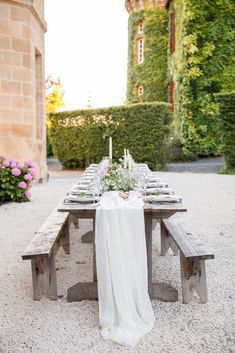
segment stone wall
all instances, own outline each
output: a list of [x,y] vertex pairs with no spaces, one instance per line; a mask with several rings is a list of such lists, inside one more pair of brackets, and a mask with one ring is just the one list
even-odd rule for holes
[[129,13],[136,12],[149,8],[158,7],[164,7],[167,5],[168,1],[169,0],[125,0],[125,4],[126,8]]
[[0,0],[0,112],[0,152],[9,157],[17,158],[22,162],[28,159],[32,160],[36,166],[38,179],[45,179],[47,173],[46,158],[46,144],[45,99],[44,84],[45,80],[44,73],[44,34],[46,30],[46,24],[43,16],[44,4],[44,0]]

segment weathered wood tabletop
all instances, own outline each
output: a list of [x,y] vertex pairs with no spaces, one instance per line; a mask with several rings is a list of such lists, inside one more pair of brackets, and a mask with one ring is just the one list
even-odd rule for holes
[[[186,212],[187,210],[182,203],[144,203],[145,230],[147,254],[148,268],[148,282],[149,294],[151,298],[160,298],[165,301],[176,301],[178,297],[178,292],[173,288],[166,284],[157,283],[153,283],[152,278],[152,220],[155,219],[159,220],[168,218],[179,212]],[[64,204],[63,201],[58,206],[58,211],[63,212],[69,212],[74,218],[93,219],[94,226],[92,239],[93,243],[93,282],[80,282],[68,289],[67,295],[67,299],[69,302],[87,299],[98,299],[97,286],[96,263],[95,252],[95,246],[94,242],[95,236],[95,219],[97,204],[76,203]]]

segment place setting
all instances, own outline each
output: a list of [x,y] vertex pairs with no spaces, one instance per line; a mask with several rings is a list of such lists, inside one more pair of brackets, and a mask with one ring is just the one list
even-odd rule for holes
[[182,199],[179,195],[175,195],[175,191],[167,186],[169,184],[163,181],[153,173],[145,163],[136,163],[129,151],[129,149],[124,149],[124,153],[118,161],[114,163],[112,156],[112,137],[109,140],[109,156],[102,159],[100,163],[96,164],[92,164],[87,167],[79,181],[68,191],[66,196],[64,199],[64,204],[98,204],[102,196],[103,196],[109,192],[119,191],[119,196],[126,201],[130,196],[136,194],[138,198],[142,198],[144,202],[153,203],[178,203],[182,201]]

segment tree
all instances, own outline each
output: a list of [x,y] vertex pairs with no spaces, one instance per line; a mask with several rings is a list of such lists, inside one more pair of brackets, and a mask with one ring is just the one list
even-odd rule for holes
[[57,78],[57,80],[52,78],[52,76],[48,76],[45,83],[46,87],[46,113],[48,114],[52,112],[56,112],[59,108],[64,106],[63,98],[64,94],[63,88],[62,86],[59,78]]
[[45,82],[46,100],[46,109],[47,123],[46,121],[47,127],[47,156],[53,156],[53,151],[52,146],[50,140],[50,124],[48,118],[48,114],[56,112],[59,108],[64,106],[63,98],[64,94],[63,88],[62,86],[59,78],[55,79],[54,79],[49,75]]

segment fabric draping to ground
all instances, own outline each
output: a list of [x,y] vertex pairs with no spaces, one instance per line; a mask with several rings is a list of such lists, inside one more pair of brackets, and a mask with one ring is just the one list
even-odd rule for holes
[[128,199],[125,200],[119,196],[119,192],[112,192],[103,194],[96,212],[96,253],[99,303],[99,315],[104,339],[111,340],[120,344],[132,346],[136,345],[139,339],[151,330],[154,324],[154,315],[148,293],[148,280],[147,261],[144,220],[143,204],[143,200],[137,197],[136,193],[131,193]]

